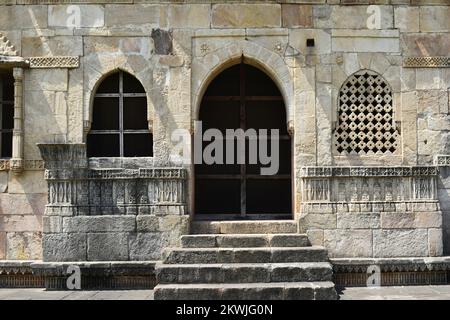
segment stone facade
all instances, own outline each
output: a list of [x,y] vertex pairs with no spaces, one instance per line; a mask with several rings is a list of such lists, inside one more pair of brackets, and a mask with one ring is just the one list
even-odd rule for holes
[[[375,257],[437,256],[450,253],[450,121],[449,114],[450,64],[450,6],[448,0],[345,0],[253,1],[234,3],[223,1],[52,1],[0,0],[0,68],[12,70],[15,80],[15,117],[12,159],[0,160],[0,259],[28,259],[52,261],[159,260],[162,247],[177,245],[180,235],[189,233],[189,224],[193,217],[193,167],[182,166],[173,155],[176,144],[169,139],[174,129],[194,130],[194,121],[199,119],[200,102],[208,85],[215,76],[241,59],[267,73],[279,87],[286,106],[286,122],[292,137],[294,219],[314,243],[326,246],[333,257]],[[114,70],[127,71],[138,79],[146,91],[149,126],[153,134],[153,157],[137,159],[86,158],[86,136],[91,128],[93,97],[99,83]],[[355,120],[343,119],[343,96],[351,100],[359,88],[343,87],[362,72],[369,74],[387,89],[379,123],[388,124],[389,138],[378,136],[370,152],[341,152],[347,148],[336,149],[336,140],[343,135],[336,131],[357,124],[377,115],[377,105],[347,115]],[[355,141],[358,134],[355,128],[344,137]],[[354,92],[341,94],[344,88]]]

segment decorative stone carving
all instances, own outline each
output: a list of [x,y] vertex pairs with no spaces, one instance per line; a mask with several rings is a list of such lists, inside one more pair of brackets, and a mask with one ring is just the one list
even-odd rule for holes
[[450,155],[437,155],[435,159],[435,164],[438,166],[450,166]]
[[439,172],[438,168],[434,166],[425,166],[403,167],[399,166],[395,167],[333,167],[304,167],[300,168],[300,175],[302,178],[323,177],[382,177],[422,176],[436,176]]
[[393,153],[398,149],[399,143],[399,134],[396,128],[393,115],[392,92],[390,87],[383,77],[375,72],[368,70],[361,70],[352,75],[345,81],[340,90],[338,100],[338,124],[334,132],[334,142],[335,152],[342,154],[378,154]]
[[450,57],[438,56],[434,57],[405,57],[403,60],[403,65],[404,67],[415,68],[433,68],[450,67]]
[[9,170],[10,166],[10,161],[8,160],[0,160],[0,171],[2,171]]
[[184,168],[151,168],[129,169],[88,169],[85,144],[42,144],[38,146],[45,161],[45,178],[48,184],[48,204],[46,208],[46,214],[53,215],[94,215],[135,214],[175,214],[182,215],[186,213],[185,181],[187,177]]
[[6,37],[7,36],[3,35],[0,31],[0,57],[1,55],[6,56],[18,56],[18,54],[15,48],[11,43]]
[[30,68],[79,68],[79,56],[55,56],[53,57],[31,57],[28,59]]

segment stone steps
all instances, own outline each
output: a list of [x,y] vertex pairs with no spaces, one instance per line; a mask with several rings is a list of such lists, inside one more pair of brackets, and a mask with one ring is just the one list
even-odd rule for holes
[[298,222],[291,220],[286,220],[282,221],[278,220],[266,220],[264,221],[194,221],[191,226],[191,233],[194,234],[280,234],[284,234],[288,233],[295,234],[298,232]]
[[252,248],[168,248],[164,249],[163,254],[164,263],[169,264],[204,264],[211,263],[215,264],[220,263],[275,263],[298,262],[322,262],[328,260],[328,255],[326,249],[320,246],[312,246],[310,247],[274,247]]
[[172,284],[177,283],[182,284],[197,283],[259,283],[282,282],[301,282],[332,281],[332,267],[330,263],[326,262],[320,262],[318,263],[285,263],[265,264],[261,263],[245,264],[192,264],[156,265],[156,272],[159,284]]
[[240,235],[232,234],[205,234],[201,235],[186,235],[181,237],[181,244],[183,248],[208,248],[221,247],[225,248],[229,247],[233,248],[256,247],[303,247],[310,246],[308,238],[306,234],[244,234]]
[[157,300],[327,300],[334,300],[338,298],[332,281],[321,281],[319,282],[297,282],[265,283],[239,283],[225,284],[221,283],[203,284],[159,284],[154,291],[154,298]]
[[328,258],[328,254],[325,248],[311,245],[306,234],[297,234],[297,225],[291,221],[252,221],[242,222],[208,222],[209,233],[182,236],[180,248],[167,248],[162,252],[163,261],[155,267],[158,286],[154,289],[155,299],[184,299],[188,300],[199,299],[213,300],[224,299],[244,300],[251,299],[336,299],[337,295],[332,280],[333,270]]

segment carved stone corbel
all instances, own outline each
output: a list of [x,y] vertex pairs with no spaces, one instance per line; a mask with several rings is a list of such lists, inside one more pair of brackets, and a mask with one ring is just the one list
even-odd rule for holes
[[12,158],[10,161],[10,167],[11,171],[15,174],[19,174],[23,171],[24,167],[24,162],[23,147],[24,143],[23,120],[23,68],[17,67],[13,68],[14,86],[14,127],[13,131],[12,152]]

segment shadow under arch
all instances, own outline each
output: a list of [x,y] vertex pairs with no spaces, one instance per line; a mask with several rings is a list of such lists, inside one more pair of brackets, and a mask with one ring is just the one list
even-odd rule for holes
[[198,120],[201,102],[204,94],[212,81],[223,71],[232,66],[238,64],[242,61],[263,71],[266,75],[270,77],[282,94],[285,103],[286,113],[286,122],[289,126],[293,126],[294,112],[294,107],[293,80],[289,69],[285,62],[281,56],[267,49],[252,42],[244,40],[215,51],[204,56],[201,63],[197,63],[197,67],[193,66],[193,71],[196,75],[197,81],[193,81],[192,100],[193,111],[192,118],[193,121]]

